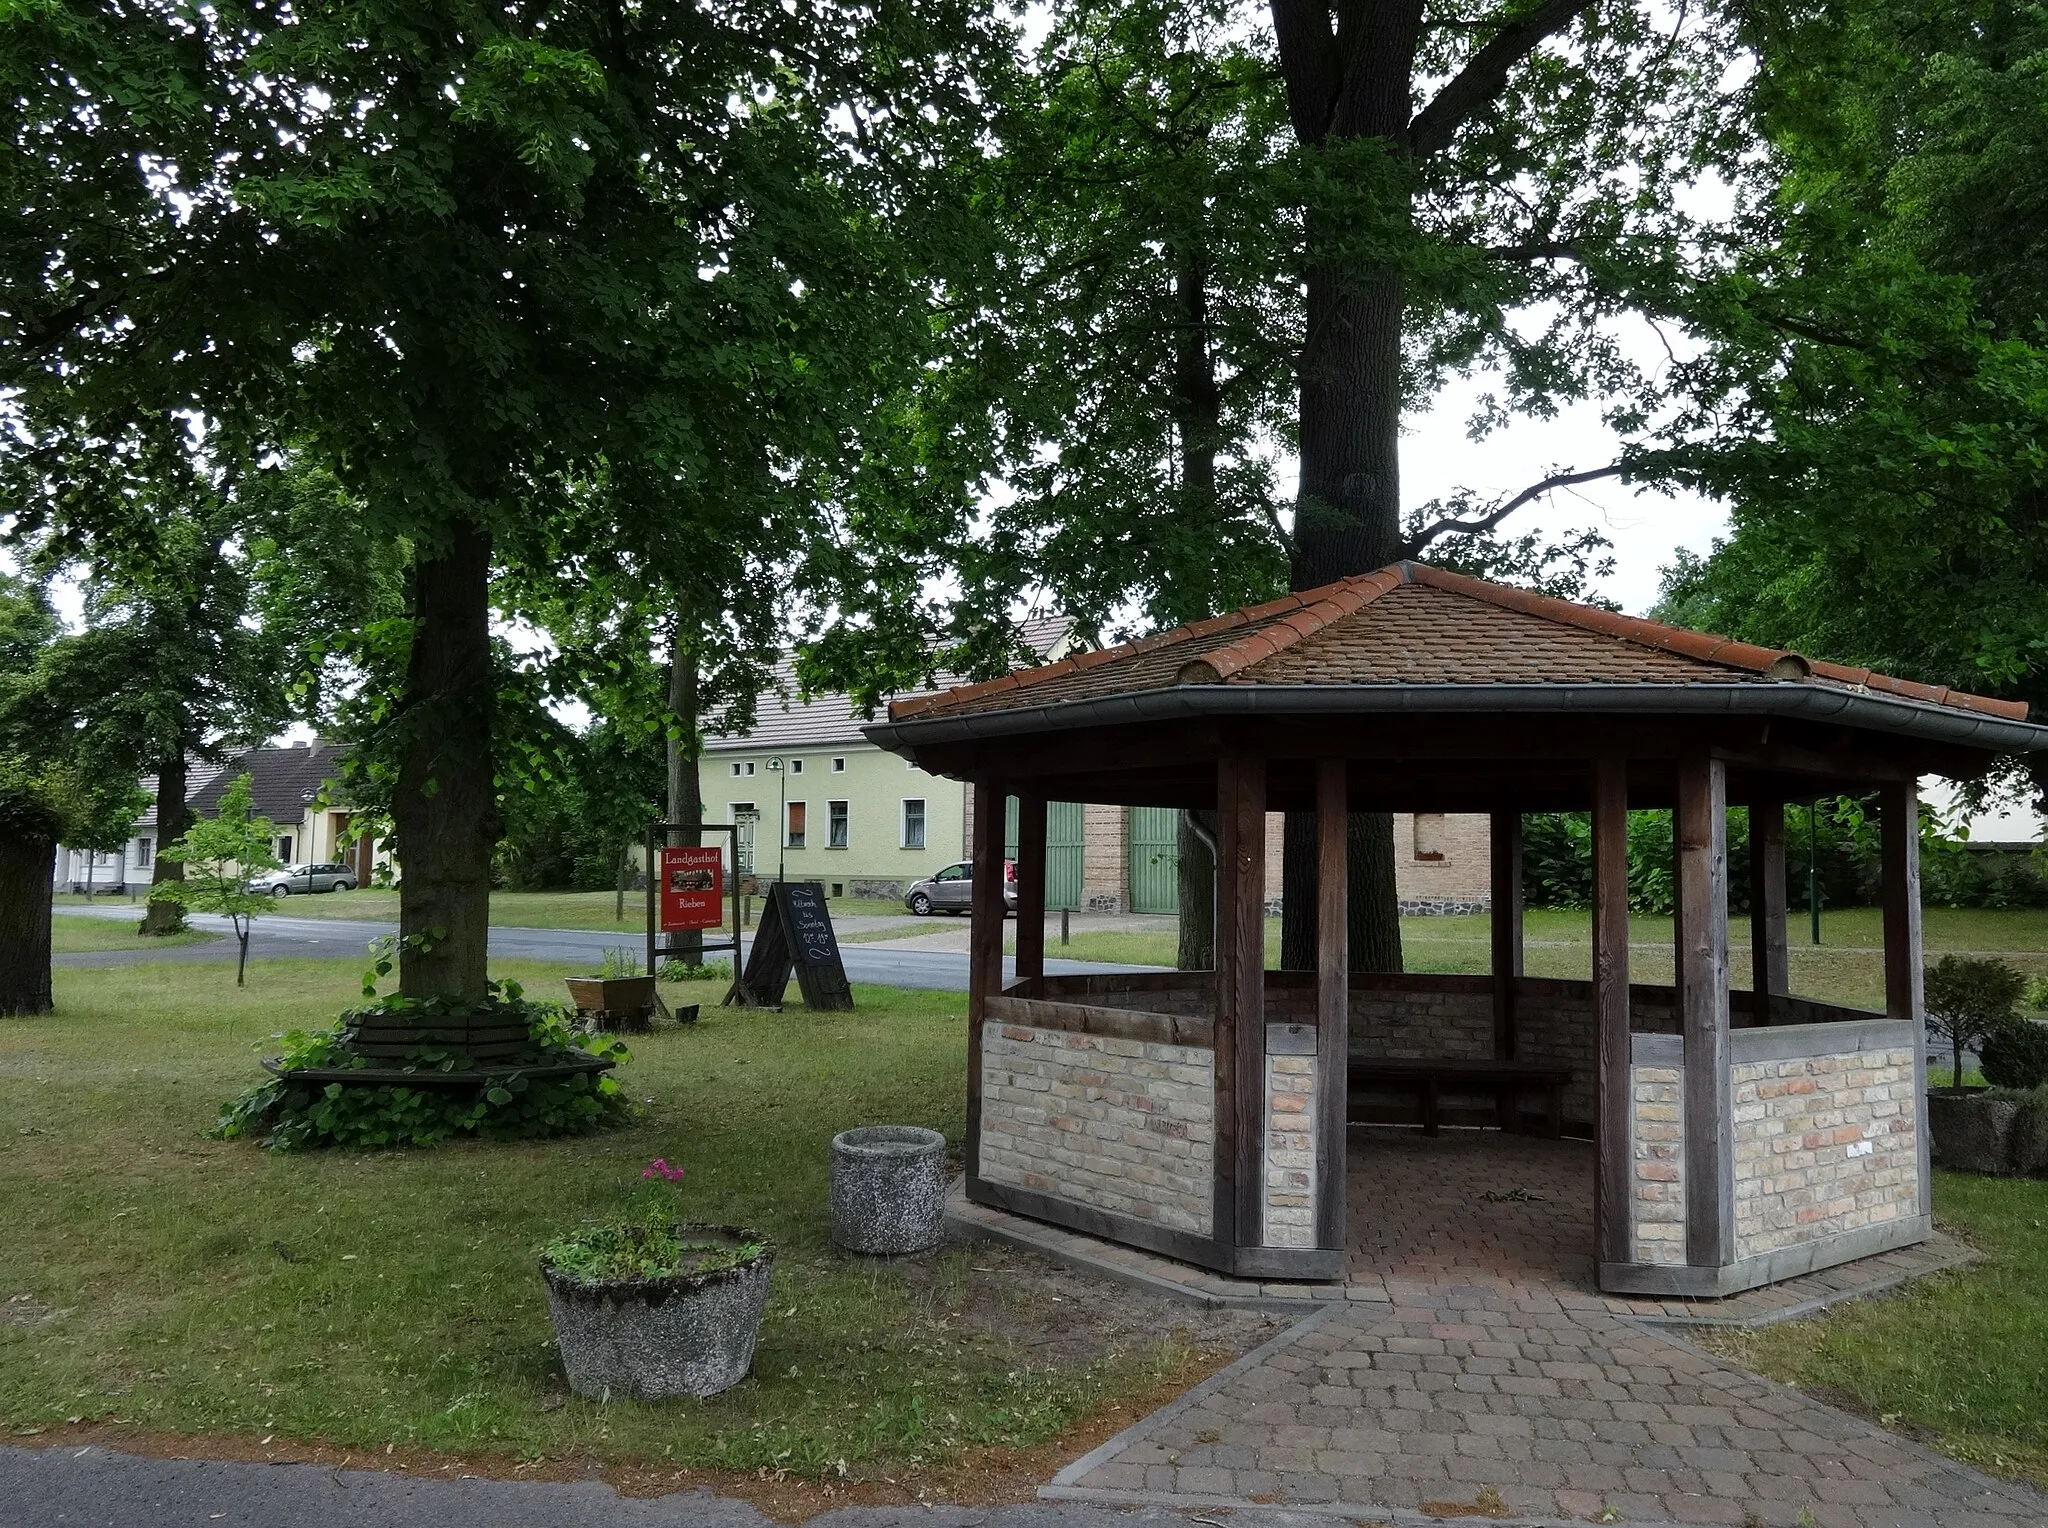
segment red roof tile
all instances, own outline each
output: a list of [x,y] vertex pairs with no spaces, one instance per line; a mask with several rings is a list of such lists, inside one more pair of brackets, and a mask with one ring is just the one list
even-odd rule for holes
[[1553,683],[1639,685],[1730,683],[1767,679],[1870,691],[2013,720],[2025,719],[2027,705],[1904,680],[1530,593],[1412,562],[1406,562],[1126,644],[891,705],[891,720],[1011,709],[1196,684],[1272,685]]

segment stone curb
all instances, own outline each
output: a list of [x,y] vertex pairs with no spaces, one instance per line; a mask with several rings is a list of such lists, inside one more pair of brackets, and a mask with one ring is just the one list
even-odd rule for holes
[[[1397,1528],[1439,1528],[1446,1523],[1488,1523],[1504,1528],[1586,1528],[1586,1520],[1567,1516],[1441,1516],[1409,1508],[1394,1508],[1354,1502],[1297,1503],[1249,1503],[1240,1498],[1201,1496],[1156,1492],[1047,1486],[1037,1492],[1041,1499],[1116,1506],[1129,1510],[1149,1506],[1169,1508],[1191,1514],[1204,1511],[1229,1512],[1229,1528],[1247,1528],[1290,1516],[1345,1520],[1364,1528],[1393,1525]],[[1701,1528],[1669,1519],[1615,1519],[1609,1528]],[[1195,1523],[1217,1521],[1193,1516]]]

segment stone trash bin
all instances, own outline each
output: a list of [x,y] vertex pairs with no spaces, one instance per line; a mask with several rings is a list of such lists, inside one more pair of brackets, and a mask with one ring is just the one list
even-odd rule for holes
[[940,1242],[946,1189],[944,1136],[924,1127],[883,1125],[854,1128],[832,1138],[831,1209],[835,1241],[845,1250],[868,1255],[899,1255],[924,1251]]

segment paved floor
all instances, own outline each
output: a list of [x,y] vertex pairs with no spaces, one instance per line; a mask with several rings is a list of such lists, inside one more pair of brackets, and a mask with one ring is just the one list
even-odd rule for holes
[[1591,1289],[1591,1154],[1585,1145],[1453,1130],[1436,1139],[1393,1130],[1355,1133],[1350,1182],[1352,1224],[1365,1228],[1353,1250],[1351,1289],[1263,1349],[1063,1472],[1048,1490],[1057,1498],[1203,1508],[1259,1502],[1374,1519],[1480,1516],[1538,1522],[1711,1523],[1857,1528],[1999,1528],[2048,1524],[2048,1497],[1986,1477],[1646,1326]]

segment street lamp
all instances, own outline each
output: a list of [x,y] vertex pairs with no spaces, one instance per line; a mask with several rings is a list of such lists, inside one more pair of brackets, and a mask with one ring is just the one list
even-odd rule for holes
[[767,770],[778,777],[781,801],[778,818],[778,868],[777,885],[781,884],[786,879],[785,860],[787,837],[787,778],[783,768],[783,759],[779,756],[772,756],[766,763]]

